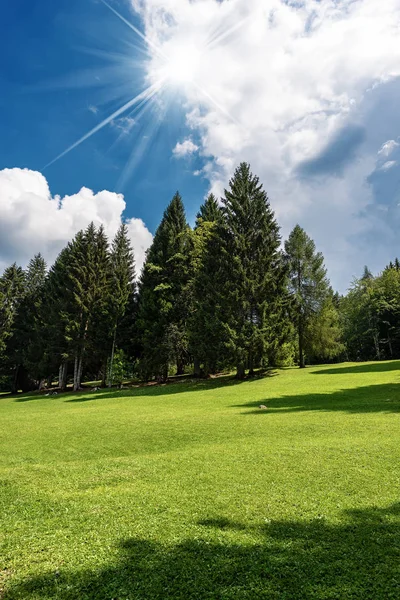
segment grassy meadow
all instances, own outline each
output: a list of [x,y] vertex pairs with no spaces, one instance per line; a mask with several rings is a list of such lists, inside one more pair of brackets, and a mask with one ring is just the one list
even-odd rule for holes
[[383,363],[349,364],[277,371],[262,379],[240,382],[222,378],[206,382],[189,382],[127,390],[90,392],[49,397],[34,395],[0,398],[0,599],[197,600],[267,599],[276,600],[400,599],[400,361]]

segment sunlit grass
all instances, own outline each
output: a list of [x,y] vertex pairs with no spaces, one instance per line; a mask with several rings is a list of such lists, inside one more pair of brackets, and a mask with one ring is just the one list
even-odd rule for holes
[[297,599],[398,598],[400,578],[400,388],[400,362],[284,370],[262,379],[237,384],[230,380],[173,384],[169,386],[42,397],[34,395],[0,399],[0,598],[121,599],[211,599],[274,598]]

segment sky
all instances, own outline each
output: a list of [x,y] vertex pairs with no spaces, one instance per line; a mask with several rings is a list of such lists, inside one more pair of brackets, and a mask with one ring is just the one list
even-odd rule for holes
[[40,250],[50,264],[73,235],[92,221],[103,224],[111,238],[123,219],[127,222],[139,270],[164,210],[177,189],[183,197],[189,222],[193,222],[200,204],[211,190],[221,197],[238,163],[247,160],[264,185],[285,238],[298,222],[315,241],[318,250],[323,253],[333,287],[344,293],[355,276],[361,276],[365,264],[375,273],[400,254],[398,239],[400,216],[400,0],[207,0],[14,0],[3,7],[0,28],[0,270],[15,260],[23,265]]

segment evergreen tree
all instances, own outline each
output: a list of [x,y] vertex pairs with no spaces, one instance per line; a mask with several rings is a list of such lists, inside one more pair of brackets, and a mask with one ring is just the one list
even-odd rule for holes
[[210,194],[206,200],[201,206],[197,215],[196,222],[196,228],[203,222],[215,222],[221,219],[222,214],[221,209],[214,195]]
[[6,268],[0,280],[0,295],[2,302],[0,313],[0,342],[3,350],[2,371],[2,375],[10,378],[11,382],[11,392],[15,394],[18,390],[18,377],[19,365],[21,361],[21,349],[16,343],[14,337],[16,333],[16,323],[19,309],[25,294],[25,274],[22,268],[13,263],[10,267]]
[[329,288],[329,283],[326,276],[326,271],[322,254],[317,252],[313,241],[300,226],[296,225],[285,244],[286,259],[289,270],[289,289],[294,301],[295,311],[295,318],[297,323],[298,335],[299,362],[300,368],[305,368],[305,353],[306,330],[312,316],[318,314],[327,296]]
[[220,250],[220,239],[216,232],[216,224],[222,222],[222,214],[214,196],[210,195],[201,207],[197,216],[195,229],[192,233],[191,276],[189,287],[190,317],[188,323],[189,348],[194,362],[194,376],[208,375],[217,371],[218,367],[223,365],[225,350],[225,339],[222,324],[219,319],[222,291],[220,274],[218,270],[218,258]]
[[12,340],[12,347],[8,351],[13,354],[16,365],[16,387],[28,391],[34,387],[34,379],[39,383],[41,376],[41,344],[40,340],[44,323],[40,319],[40,310],[43,297],[43,291],[46,274],[46,264],[42,256],[38,254],[30,261],[25,273],[24,294],[19,307],[15,322],[14,333]]
[[112,386],[112,379],[114,355],[117,342],[119,327],[129,305],[134,301],[135,289],[135,268],[133,251],[128,236],[128,230],[126,224],[122,224],[119,229],[113,241],[111,252],[111,262],[112,276],[110,300],[111,305],[110,309],[112,320],[112,345],[110,361],[109,378],[109,386]]
[[229,337],[230,351],[237,367],[237,377],[243,379],[247,367],[251,376],[256,365],[260,365],[266,357],[269,349],[274,345],[276,336],[284,315],[285,293],[285,278],[281,255],[279,251],[280,241],[279,228],[265,192],[257,177],[252,174],[248,164],[242,163],[236,170],[222,201],[223,224],[216,226],[220,240],[219,261],[224,287],[225,304],[222,308],[221,317]]
[[167,380],[170,364],[176,362],[177,372],[181,373],[188,356],[186,324],[188,309],[185,295],[185,291],[189,278],[189,249],[190,239],[182,200],[178,192],[165,211],[160,225],[157,230],[152,245],[148,251],[139,286],[138,329],[142,342],[141,370],[146,378],[154,376],[163,381]]

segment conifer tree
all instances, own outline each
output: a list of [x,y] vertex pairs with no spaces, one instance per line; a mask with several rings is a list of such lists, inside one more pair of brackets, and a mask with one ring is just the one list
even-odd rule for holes
[[190,299],[191,313],[188,323],[188,332],[190,352],[193,358],[195,376],[208,375],[216,372],[218,367],[224,361],[224,332],[218,314],[218,308],[220,301],[221,283],[217,267],[218,261],[215,257],[215,252],[218,258],[220,240],[216,232],[216,224],[222,221],[222,214],[215,197],[211,194],[200,208],[197,218],[195,228],[192,233],[191,278],[188,286]]
[[188,228],[181,196],[177,193],[165,211],[161,222],[156,232],[152,245],[148,251],[139,286],[138,329],[142,342],[141,370],[147,378],[155,376],[160,380],[166,381],[171,363],[176,362],[178,373],[182,372],[183,366],[188,357],[186,323],[188,308],[184,293],[189,277]]
[[219,206],[214,194],[210,194],[205,201],[201,206],[197,215],[196,222],[196,228],[203,222],[209,222],[211,223],[220,220],[222,215],[220,206]]
[[18,375],[21,351],[15,342],[16,322],[18,314],[25,292],[25,274],[22,268],[15,263],[6,269],[0,279],[0,292],[2,299],[2,304],[0,312],[0,338],[3,351],[2,369],[3,375],[11,377],[11,389],[12,393],[18,392]]
[[295,311],[295,319],[297,324],[298,334],[299,364],[301,369],[305,367],[305,355],[304,357],[306,329],[311,317],[319,312],[323,303],[327,296],[329,288],[329,283],[326,276],[326,271],[322,254],[317,252],[313,241],[300,226],[296,225],[285,244],[286,259],[289,270],[289,289],[294,301]]
[[237,368],[237,378],[243,379],[246,367],[252,375],[256,364],[261,364],[277,332],[277,324],[284,316],[283,305],[285,301],[285,280],[282,259],[279,251],[280,241],[279,228],[265,191],[257,176],[253,175],[247,163],[242,163],[236,170],[222,201],[223,224],[219,226],[221,271],[224,272],[224,294],[226,303],[221,312],[225,328],[229,333],[231,351]]
[[111,271],[112,269],[110,296],[110,308],[112,324],[112,342],[110,362],[109,383],[110,387],[112,384],[112,378],[114,354],[117,342],[119,327],[127,309],[129,303],[132,303],[135,293],[135,270],[134,255],[128,235],[127,225],[123,223],[120,227],[113,241],[111,252]]
[[38,254],[30,261],[25,272],[24,294],[19,307],[15,322],[12,346],[9,351],[13,353],[17,371],[17,386],[28,392],[34,385],[32,378],[39,381],[41,377],[42,349],[40,340],[44,324],[40,319],[40,310],[43,297],[43,291],[46,274],[46,264],[42,256]]

